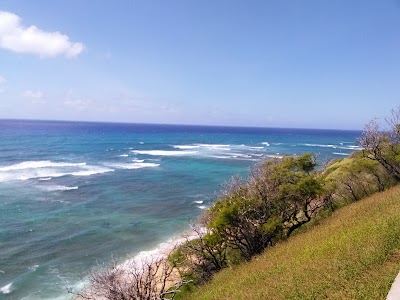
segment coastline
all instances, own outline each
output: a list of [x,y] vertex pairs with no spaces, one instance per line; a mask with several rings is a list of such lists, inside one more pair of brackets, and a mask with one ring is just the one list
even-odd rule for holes
[[[70,285],[75,291],[88,282],[87,271],[109,265],[113,254],[120,264],[134,257],[166,255],[173,241],[179,241],[181,233],[186,234],[188,220],[194,220],[209,203],[209,199],[221,188],[221,184],[235,174],[246,175],[253,164],[264,157],[313,151],[329,158],[339,158],[334,152],[341,152],[341,157],[353,150],[356,134],[331,131],[310,130],[269,130],[198,128],[193,132],[184,126],[177,128],[128,125],[64,123],[22,122],[3,122],[5,130],[1,132],[2,141],[9,144],[8,158],[2,161],[0,178],[2,195],[5,200],[0,205],[1,210],[8,212],[1,221],[1,226],[6,234],[3,242],[9,256],[0,263],[1,276],[0,297],[43,299],[71,299],[71,295],[66,294],[65,287]],[[138,162],[160,164],[156,167],[139,167]],[[189,155],[186,151],[190,148],[197,152]],[[115,171],[100,172],[107,168]]]
[[[157,290],[161,288],[161,278],[168,267],[166,267],[168,256],[178,247],[187,241],[197,239],[198,235],[193,229],[174,236],[166,241],[159,244],[154,248],[150,250],[143,250],[113,267],[108,266],[108,267],[97,270],[99,272],[110,270],[117,270],[118,276],[118,281],[120,285],[125,287],[131,283],[133,279],[133,274],[137,275],[145,270],[150,266],[156,266],[157,271],[155,276],[156,286]],[[75,286],[79,287],[75,293],[87,293],[90,295],[96,295],[96,299],[108,299],[105,297],[99,297],[98,293],[102,294],[97,288],[87,281],[83,281]],[[171,272],[166,283],[166,288],[171,287],[178,283],[181,279],[179,272],[174,266],[170,272]],[[77,300],[87,299],[79,295],[75,295],[72,299]],[[162,261],[158,266],[157,263]],[[205,230],[202,227],[201,230]]]

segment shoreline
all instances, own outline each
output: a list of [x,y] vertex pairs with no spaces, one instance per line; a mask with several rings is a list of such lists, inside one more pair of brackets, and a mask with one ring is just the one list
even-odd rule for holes
[[[159,243],[156,247],[150,250],[143,250],[119,263],[114,266],[109,266],[95,271],[94,273],[98,272],[116,270],[119,276],[118,281],[120,285],[125,286],[132,282],[132,273],[143,272],[143,268],[147,270],[147,266],[156,266],[156,262],[163,262],[157,267],[157,271],[155,277],[161,278],[165,270],[168,256],[178,247],[187,241],[193,240],[199,236],[194,230],[189,230],[173,237],[164,242]],[[88,278],[89,275],[82,281],[74,286],[80,288],[75,291],[76,293],[88,291],[89,294],[95,294],[97,299],[108,299],[105,297],[99,297],[96,293],[100,291],[92,285],[94,284]],[[166,283],[166,287],[168,288],[178,283],[181,279],[178,271],[175,267],[171,269],[171,273]],[[86,299],[79,295],[76,295],[71,299],[78,300]],[[156,286],[158,290],[160,287],[161,283],[157,281]]]
[[192,240],[198,237],[197,233],[193,229],[182,233],[169,239],[166,241],[159,244],[154,248],[150,250],[145,250],[141,251],[135,255],[127,259],[123,262],[116,266],[122,268],[122,270],[126,270],[134,264],[140,267],[144,263],[150,263],[155,261],[155,260],[167,258],[171,253],[177,247],[188,241]]

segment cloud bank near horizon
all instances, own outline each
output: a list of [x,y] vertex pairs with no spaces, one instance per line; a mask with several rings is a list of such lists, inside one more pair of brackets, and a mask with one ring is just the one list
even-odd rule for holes
[[17,15],[13,13],[5,11],[0,11],[0,48],[6,49],[18,53],[24,53],[37,55],[43,58],[49,58],[59,56],[64,56],[68,58],[74,58],[81,54],[86,48],[83,43],[75,42],[71,42],[68,36],[57,31],[55,32],[46,32],[33,25],[26,27],[22,25],[22,19]]

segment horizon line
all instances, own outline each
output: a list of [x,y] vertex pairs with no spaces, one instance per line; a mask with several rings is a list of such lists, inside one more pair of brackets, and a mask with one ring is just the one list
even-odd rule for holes
[[293,127],[276,127],[254,126],[232,125],[223,125],[201,124],[189,124],[167,123],[150,123],[132,122],[104,121],[82,120],[66,120],[44,119],[33,119],[27,118],[29,119],[9,118],[0,118],[0,121],[30,121],[59,122],[82,123],[93,123],[116,124],[122,124],[141,125],[176,126],[181,126],[204,127],[209,127],[232,128],[243,128],[266,129],[288,129],[309,130],[346,131],[355,131],[362,132],[364,129],[348,129],[326,128],[315,128]]

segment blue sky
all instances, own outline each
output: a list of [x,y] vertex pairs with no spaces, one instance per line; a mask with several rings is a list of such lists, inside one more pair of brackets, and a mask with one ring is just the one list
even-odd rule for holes
[[373,1],[366,0],[248,1],[193,1],[83,1],[77,0],[35,1],[1,0],[0,8],[0,118],[47,119],[157,123],[316,128],[361,129],[366,122],[375,117],[381,118],[400,103],[400,1],[389,0]]

